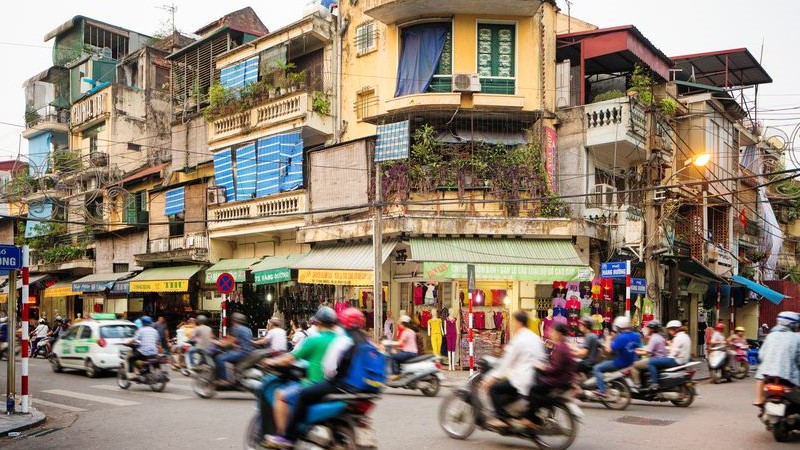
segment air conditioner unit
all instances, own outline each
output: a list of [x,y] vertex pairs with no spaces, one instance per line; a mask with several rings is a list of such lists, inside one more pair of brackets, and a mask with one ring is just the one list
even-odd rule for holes
[[103,47],[100,52],[99,51],[101,57],[105,59],[113,59],[113,56],[112,49],[107,47]]
[[227,201],[225,193],[225,188],[222,186],[212,186],[207,188],[207,205],[213,205],[225,203]]
[[613,186],[605,184],[596,184],[594,187],[593,203],[595,207],[606,208],[614,208],[617,204],[616,188]]
[[468,74],[462,73],[460,74],[454,74],[452,81],[452,92],[481,92],[481,84],[479,74]]

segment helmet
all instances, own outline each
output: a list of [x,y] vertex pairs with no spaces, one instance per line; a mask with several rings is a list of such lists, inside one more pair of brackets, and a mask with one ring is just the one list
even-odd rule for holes
[[404,315],[399,318],[399,322],[402,323],[411,323],[411,319],[410,316],[406,315]]
[[145,315],[140,318],[140,320],[143,326],[145,326],[152,325],[153,321],[151,317]]
[[362,311],[354,307],[350,307],[341,312],[338,317],[340,325],[346,329],[358,329],[366,327],[366,317]]
[[682,327],[682,323],[678,320],[672,320],[668,322],[666,326],[667,329],[680,328]]
[[624,316],[619,316],[614,319],[613,323],[613,327],[614,331],[618,331],[624,329],[631,329],[631,323],[630,319]]
[[784,311],[779,313],[777,317],[777,324],[785,326],[792,328],[796,328],[800,322],[800,314],[790,311]]
[[198,324],[203,325],[207,323],[208,319],[205,315],[198,315],[196,318]]
[[585,315],[581,317],[580,322],[583,325],[587,328],[590,329],[592,328],[595,322],[589,315]]
[[2,317],[1,319],[0,317],[0,323],[6,323],[7,319],[6,317]]
[[719,322],[718,323],[714,325],[714,329],[721,332],[724,331],[725,327],[723,323]]
[[242,324],[246,324],[248,320],[247,316],[239,312],[234,312],[231,316],[231,321],[235,323]]
[[276,317],[271,317],[268,322],[273,325],[278,326],[276,327],[281,327],[282,323],[281,319],[280,319]]
[[745,332],[745,328],[741,326],[739,326],[735,328],[735,332]]
[[40,318],[39,321],[40,324],[42,324],[46,323],[46,320],[44,318]]
[[653,319],[655,320],[650,320],[646,325],[646,327],[655,330],[661,327],[661,325],[660,321]]
[[337,322],[337,317],[335,312],[332,308],[325,306],[321,306],[318,310],[315,316],[316,321],[323,324],[332,325]]

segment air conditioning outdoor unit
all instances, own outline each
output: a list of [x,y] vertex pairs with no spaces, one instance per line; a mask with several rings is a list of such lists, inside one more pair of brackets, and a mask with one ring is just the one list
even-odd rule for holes
[[481,87],[480,78],[478,74],[469,74],[462,73],[453,75],[452,88],[452,92],[481,92]]
[[207,205],[213,205],[226,203],[227,199],[226,200],[225,189],[223,186],[212,186],[207,188]]
[[616,188],[613,186],[605,184],[596,184],[594,187],[594,206],[602,208],[614,208],[617,204]]

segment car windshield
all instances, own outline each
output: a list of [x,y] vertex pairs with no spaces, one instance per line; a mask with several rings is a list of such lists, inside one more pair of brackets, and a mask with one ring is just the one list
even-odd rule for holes
[[131,338],[135,333],[137,329],[135,325],[106,325],[100,327],[100,337],[108,339],[120,339]]

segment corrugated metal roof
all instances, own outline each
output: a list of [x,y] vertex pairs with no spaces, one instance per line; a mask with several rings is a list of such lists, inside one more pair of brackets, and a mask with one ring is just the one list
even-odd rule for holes
[[255,264],[260,261],[260,258],[243,258],[241,259],[229,259],[221,260],[212,266],[206,269],[208,273],[209,272],[221,272],[229,270],[236,270],[249,269]]
[[203,268],[201,265],[188,265],[184,266],[163,267],[147,269],[129,281],[133,282],[146,281],[175,280],[187,280]]
[[252,266],[251,269],[253,272],[288,268],[299,262],[308,256],[308,254],[301,254],[299,255],[278,256],[266,257],[260,262]]
[[[370,242],[366,244],[343,244],[331,246],[327,246],[315,247],[306,258],[291,266],[292,269],[319,269],[342,270],[373,270],[374,262],[374,257],[373,246]],[[397,243],[396,241],[391,241],[383,244],[383,263],[391,255]]]
[[126,278],[132,275],[134,272],[124,272],[120,273],[111,273],[93,274],[77,279],[72,283],[104,283],[111,282]]
[[430,262],[476,263],[491,264],[536,265],[579,266],[584,265],[577,253],[570,240],[537,239],[435,238],[413,238],[411,242],[411,259],[415,261]]

